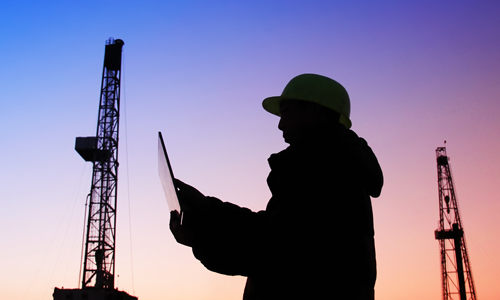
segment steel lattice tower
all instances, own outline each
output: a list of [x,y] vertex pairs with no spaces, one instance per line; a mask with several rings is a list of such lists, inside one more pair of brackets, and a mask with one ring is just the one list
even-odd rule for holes
[[438,147],[436,151],[438,177],[439,199],[439,212],[440,216],[439,227],[435,232],[435,238],[439,241],[440,247],[441,257],[443,300],[459,299],[462,300],[476,300],[476,295],[468,256],[463,228],[461,222],[460,215],[448,159],[445,147]]
[[115,40],[109,39],[106,43],[96,136],[94,137],[77,138],[75,148],[85,160],[93,162],[93,170],[91,188],[89,196],[88,219],[87,217],[86,232],[85,255],[83,264],[82,281],[82,288],[95,287],[95,288],[114,289],[115,253],[117,189],[119,122],[120,98],[121,55],[124,42],[119,39]]

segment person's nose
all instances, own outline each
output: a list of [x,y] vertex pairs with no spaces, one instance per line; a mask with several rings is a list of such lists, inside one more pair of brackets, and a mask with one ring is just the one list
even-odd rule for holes
[[282,131],[283,131],[285,126],[285,122],[284,122],[282,117],[281,117],[279,122],[278,125],[278,129]]

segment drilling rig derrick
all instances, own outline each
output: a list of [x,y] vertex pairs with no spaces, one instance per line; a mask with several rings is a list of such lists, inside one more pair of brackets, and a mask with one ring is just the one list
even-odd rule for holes
[[448,158],[445,147],[438,147],[436,151],[438,178],[439,200],[439,213],[440,217],[439,226],[435,233],[435,237],[439,242],[440,246],[442,277],[442,282],[443,300],[450,300],[454,299],[467,300],[476,300],[476,295],[465,240],[464,232],[461,221]]
[[99,106],[96,135],[91,137],[76,137],[75,149],[84,160],[93,164],[91,187],[88,197],[88,216],[86,220],[86,236],[84,249],[83,269],[81,273],[81,279],[82,289],[54,289],[54,300],[70,299],[77,300],[83,299],[94,300],[101,300],[126,299],[137,300],[137,298],[115,288],[114,276],[115,271],[116,210],[117,200],[118,162],[119,117],[120,107],[120,91],[122,48],[124,44],[123,40],[110,38],[106,43]]

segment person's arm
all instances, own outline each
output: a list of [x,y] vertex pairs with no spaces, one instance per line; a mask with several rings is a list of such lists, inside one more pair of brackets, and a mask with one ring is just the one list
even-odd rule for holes
[[177,242],[187,246],[192,247],[193,253],[209,270],[228,275],[246,275],[250,273],[252,268],[261,261],[260,246],[266,238],[263,232],[265,213],[255,213],[248,209],[211,197],[207,197],[194,188],[176,179],[176,184],[180,203],[183,210],[183,222],[181,226],[179,215],[175,212],[171,212],[170,228]]

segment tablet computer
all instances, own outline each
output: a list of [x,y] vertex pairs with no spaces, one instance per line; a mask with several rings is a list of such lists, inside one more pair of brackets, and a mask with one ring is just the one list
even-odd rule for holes
[[181,209],[177,194],[177,188],[174,181],[174,177],[172,169],[163,138],[161,132],[158,132],[158,163],[159,175],[165,195],[167,202],[170,211],[176,211],[181,214]]

